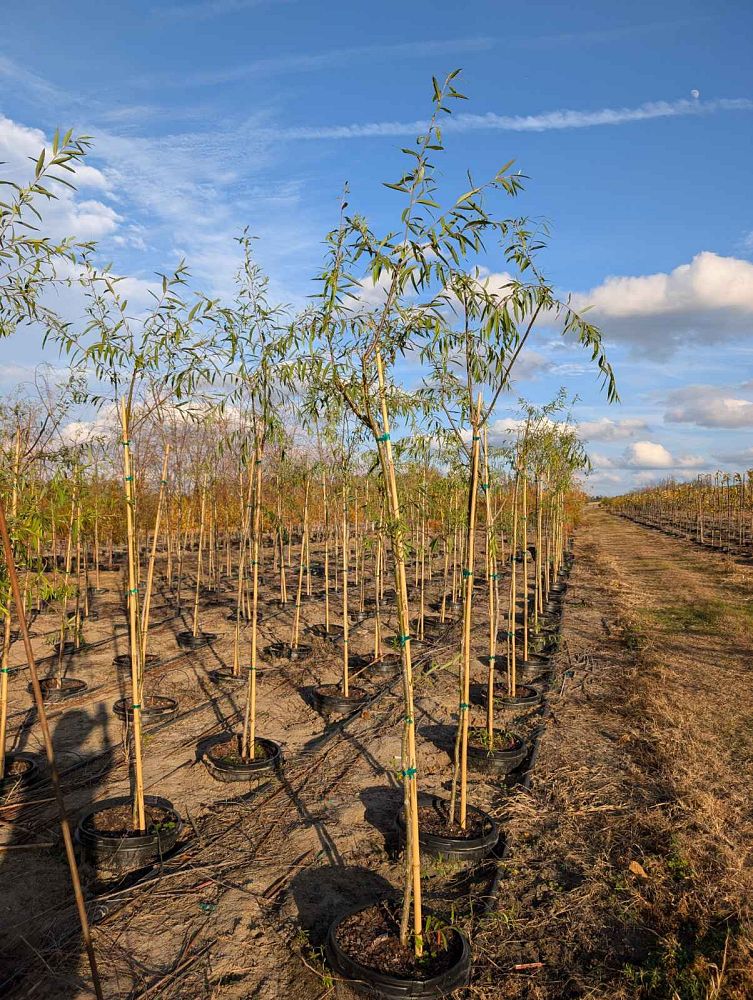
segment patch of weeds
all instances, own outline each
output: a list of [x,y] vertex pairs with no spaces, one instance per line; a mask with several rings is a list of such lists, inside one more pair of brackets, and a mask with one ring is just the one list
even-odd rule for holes
[[297,952],[306,967],[320,978],[325,989],[330,990],[334,989],[334,978],[326,964],[325,959],[324,948],[315,946],[311,943],[308,932],[302,928],[298,928],[295,933],[291,945],[293,950]]
[[666,865],[673,878],[679,881],[691,879],[695,876],[695,871],[690,861],[683,854],[676,839],[672,837],[671,848],[670,852],[666,858]]
[[727,610],[725,603],[717,600],[711,600],[694,603],[663,607],[652,612],[652,616],[659,626],[669,631],[696,632],[710,632],[718,629]]
[[686,926],[680,928],[679,933],[685,944],[674,936],[665,938],[658,947],[648,952],[642,964],[628,963],[623,966],[622,974],[627,983],[634,987],[636,1000],[708,1000],[710,988],[715,981],[718,970],[724,963],[724,954],[727,943],[728,927],[723,924],[710,927],[702,936],[697,933],[697,929]]
[[622,642],[626,649],[632,652],[636,653],[645,649],[647,645],[647,638],[641,626],[634,620],[622,618],[617,622]]

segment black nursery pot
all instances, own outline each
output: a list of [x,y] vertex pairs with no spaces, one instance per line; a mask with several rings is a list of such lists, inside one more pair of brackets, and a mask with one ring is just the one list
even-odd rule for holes
[[[488,814],[473,806],[468,806],[468,816],[480,819],[483,825],[483,832],[478,836],[469,838],[453,836],[449,834],[443,835],[423,831],[419,824],[419,843],[421,851],[430,857],[472,865],[478,863],[488,856],[498,843],[500,833],[498,825]],[[446,816],[448,802],[436,796],[431,796],[429,800],[419,801],[419,808],[428,804]],[[405,838],[405,819],[402,807],[397,816],[397,825],[401,838]]]
[[[176,714],[178,709],[178,703],[176,699],[164,696],[151,695],[144,697],[141,710],[142,723],[145,727],[165,720]],[[113,705],[113,713],[122,721],[130,723],[132,719],[131,697],[118,699]]]
[[[113,660],[113,664],[116,668],[124,670],[130,670],[131,666],[131,659],[130,654],[117,654]],[[161,657],[156,654],[147,654],[143,667],[147,670],[156,666],[161,663]]]
[[233,782],[244,781],[254,783],[258,788],[265,784],[282,771],[283,762],[282,747],[273,741],[258,737],[254,741],[256,747],[263,753],[251,760],[234,759],[238,753],[228,755],[224,749],[231,740],[234,744],[233,749],[240,747],[240,737],[237,733],[229,736],[225,732],[199,742],[197,749],[197,756],[204,764],[212,777],[223,782]]
[[517,686],[515,696],[507,695],[499,698],[499,702],[502,708],[516,709],[519,708],[533,708],[538,706],[544,698],[542,692],[528,686]]
[[[73,655],[78,651],[74,640],[67,640],[62,645],[62,655],[67,656]],[[59,656],[61,653],[61,643],[56,643],[53,648],[55,656]]]
[[307,633],[321,639],[332,642],[342,642],[344,634],[344,627],[340,624],[330,623],[328,630],[325,623],[319,623],[307,627]]
[[201,632],[195,637],[191,631],[182,631],[177,634],[176,638],[179,646],[186,650],[194,650],[205,647],[212,644],[217,638],[217,634],[209,632]]
[[300,662],[309,658],[312,653],[312,646],[300,643],[295,647],[288,646],[286,652],[288,659],[293,662]]
[[[209,672],[209,676],[212,682],[220,686],[229,688],[248,684],[248,675],[250,667],[241,668],[241,674],[235,675],[230,668],[221,668],[215,669]],[[257,668],[256,673],[256,677],[257,681],[261,680],[264,675],[264,671]]]
[[387,974],[364,965],[344,951],[337,940],[340,926],[345,919],[367,908],[360,905],[339,916],[329,928],[324,950],[327,964],[336,976],[335,987],[336,995],[345,998],[351,992],[371,1000],[405,1000],[412,997],[421,1000],[439,1000],[468,985],[471,971],[471,952],[468,940],[461,930],[450,928],[448,932],[448,948],[452,950],[449,967],[439,974],[421,979]]
[[266,646],[263,651],[266,656],[274,658],[286,658],[293,662],[299,662],[308,659],[312,654],[312,646],[305,644],[299,644],[293,649],[288,642],[277,642]]
[[396,653],[387,653],[378,660],[372,661],[368,666],[368,672],[370,676],[378,678],[388,678],[394,676],[396,672],[400,670],[402,665],[402,658],[400,654]]
[[[40,679],[40,685],[44,702],[49,703],[55,703],[78,697],[87,690],[88,685],[85,681],[74,678],[66,677],[61,678],[49,677]],[[31,684],[26,686],[29,692],[33,694],[33,688]]]
[[41,775],[41,768],[39,760],[23,752],[12,752],[5,755],[5,775],[0,780],[0,798],[13,790],[20,790],[28,787],[38,781]]
[[[468,766],[474,771],[485,774],[504,776],[520,765],[527,755],[528,751],[528,746],[525,740],[517,734],[510,734],[515,740],[514,745],[506,749],[489,749],[485,747],[468,744]],[[504,733],[499,733],[500,739],[504,738]]]
[[170,801],[158,796],[148,795],[144,797],[146,806],[164,811],[168,818],[160,823],[159,828],[150,830],[145,833],[131,833],[124,835],[115,835],[97,831],[92,824],[92,819],[95,815],[108,809],[125,806],[130,810],[132,801],[129,795],[109,798],[97,803],[84,813],[77,827],[76,836],[85,860],[94,867],[122,875],[148,867],[158,861],[174,847],[182,829],[183,824],[180,816]]
[[519,661],[516,665],[516,674],[520,679],[527,680],[533,680],[539,677],[549,669],[549,661],[547,657],[541,656],[531,655],[528,659]]
[[350,692],[347,698],[342,694],[340,684],[320,685],[314,690],[313,695],[317,710],[327,719],[334,715],[347,715],[363,706],[368,701],[368,693],[360,687],[350,687]]

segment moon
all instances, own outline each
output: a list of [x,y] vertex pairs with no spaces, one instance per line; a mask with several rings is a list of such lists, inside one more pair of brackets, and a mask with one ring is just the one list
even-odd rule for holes
[[694,99],[698,99],[700,96],[700,91],[697,89],[692,89],[690,93],[690,96]]

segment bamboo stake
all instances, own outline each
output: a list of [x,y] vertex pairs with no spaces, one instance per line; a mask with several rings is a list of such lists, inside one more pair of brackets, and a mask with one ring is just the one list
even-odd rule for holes
[[0,532],[6,564],[10,580],[11,591],[16,610],[26,656],[37,714],[41,730],[52,783],[59,814],[61,830],[84,944],[89,962],[93,985],[97,1000],[105,1000],[99,976],[84,899],[82,891],[72,838],[55,759],[55,755],[35,660],[28,631],[4,506],[0,498]]
[[205,520],[207,485],[205,479],[201,486],[200,517],[199,536],[197,558],[197,567],[193,614],[192,633],[194,638],[198,637],[199,631],[199,613],[200,589],[202,574],[202,563],[203,547],[205,535]]
[[342,663],[343,677],[343,694],[345,698],[349,697],[349,622],[348,618],[349,550],[348,500],[346,471],[343,463],[342,473],[343,477],[342,484],[342,588],[343,610],[343,659]]
[[378,377],[382,433],[377,435],[378,454],[387,491],[388,508],[391,524],[393,559],[399,623],[399,642],[402,654],[404,705],[403,762],[402,766],[406,836],[406,880],[403,915],[401,922],[401,942],[407,945],[409,910],[412,890],[414,946],[416,955],[420,957],[423,953],[423,926],[418,813],[417,768],[412,663],[410,644],[410,626],[403,531],[390,434],[390,424],[387,406],[383,362],[378,345],[375,354]]
[[135,831],[146,831],[144,791],[142,761],[141,677],[140,648],[138,637],[139,614],[138,607],[138,587],[136,581],[136,562],[134,520],[135,504],[133,483],[134,479],[129,432],[129,422],[126,402],[122,399],[120,412],[121,422],[127,526],[128,598],[130,653],[131,661],[133,757],[134,761],[134,795],[133,814]]
[[[251,659],[249,670],[246,711],[243,737],[242,756],[251,759],[255,758],[257,658],[258,625],[259,569],[261,522],[262,458],[261,443],[255,439],[254,481],[252,532],[252,591],[251,636]],[[297,605],[300,606],[300,579]]]
[[[10,600],[4,616],[4,625],[2,659],[0,666],[0,782],[5,775],[6,753],[6,737],[7,729],[9,665],[12,618]],[[18,495],[18,483],[21,447],[21,433],[19,425],[17,429],[14,457],[13,478],[11,500],[11,515],[13,524],[17,515]],[[18,613],[25,616],[25,601]]]
[[167,484],[167,472],[170,446],[167,442],[164,452],[153,533],[152,543],[147,573],[146,587],[141,622],[141,656],[142,682],[143,680],[143,671],[146,661],[149,632],[150,610],[158,541],[162,512]]

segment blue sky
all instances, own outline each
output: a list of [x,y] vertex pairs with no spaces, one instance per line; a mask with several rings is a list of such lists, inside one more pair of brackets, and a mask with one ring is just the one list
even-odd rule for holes
[[[99,239],[102,257],[131,278],[133,302],[143,298],[156,270],[167,270],[185,255],[198,283],[209,292],[228,292],[237,258],[233,238],[245,224],[260,237],[258,252],[279,299],[299,305],[311,291],[326,231],[335,224],[342,182],[351,184],[351,202],[378,230],[392,225],[401,206],[380,182],[394,179],[402,167],[400,152],[428,111],[431,77],[462,66],[462,89],[470,99],[447,131],[441,183],[448,193],[464,187],[465,170],[483,178],[511,158],[529,178],[525,194],[509,209],[547,219],[553,232],[544,267],[557,287],[591,312],[606,334],[623,404],[607,407],[582,356],[543,331],[530,352],[515,392],[543,402],[563,384],[582,399],[575,410],[596,465],[591,488],[610,493],[665,477],[753,466],[753,201],[749,192],[753,144],[752,6],[748,3],[581,3],[576,8],[534,1],[516,8],[496,3],[312,3],[299,0],[194,0],[184,3],[122,2],[116,6],[47,0],[29,10],[12,1],[5,7],[0,45],[0,158],[16,173],[56,126],[75,127],[95,137],[90,170],[48,216],[51,230]],[[0,379],[14,383],[39,357],[35,335],[24,332],[0,346]],[[492,255],[486,262],[492,274],[504,269]]]

